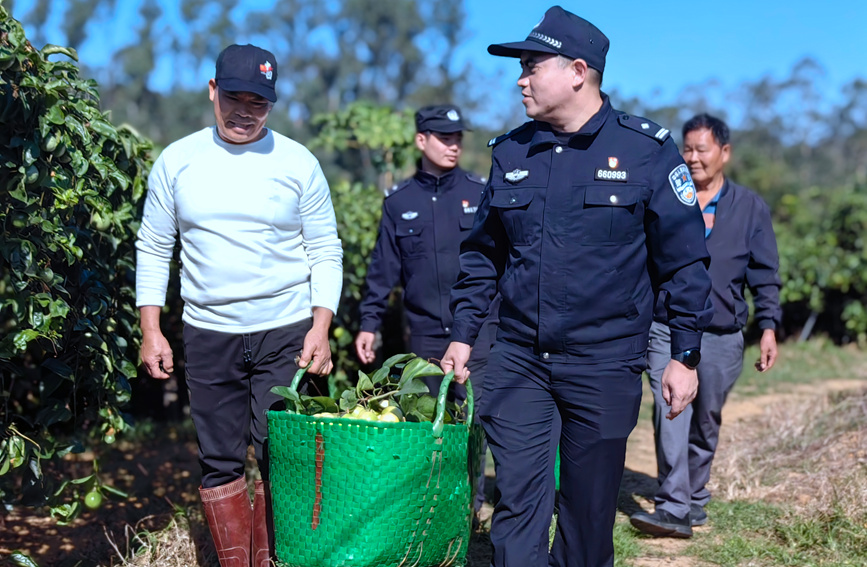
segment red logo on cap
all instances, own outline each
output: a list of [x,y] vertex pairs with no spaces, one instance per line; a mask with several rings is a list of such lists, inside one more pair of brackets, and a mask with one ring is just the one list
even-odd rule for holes
[[272,70],[273,69],[270,63],[266,62],[265,64],[260,64],[260,70],[263,74],[268,72]]

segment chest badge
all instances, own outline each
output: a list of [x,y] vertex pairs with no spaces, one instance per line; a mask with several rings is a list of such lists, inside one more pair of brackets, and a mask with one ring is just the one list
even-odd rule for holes
[[595,172],[594,179],[598,181],[605,181],[628,182],[628,170],[624,169],[618,169],[619,165],[619,158],[612,156],[607,159],[608,169],[602,168],[597,168]]
[[525,179],[529,176],[529,171],[516,168],[512,171],[504,174],[504,179],[510,183],[515,184]]
[[476,206],[470,206],[470,202],[467,200],[462,200],[462,203],[461,203],[464,214],[473,214],[476,212],[477,208]]
[[401,218],[405,220],[412,220],[418,217],[419,213],[415,211],[407,211],[403,213],[402,212]]

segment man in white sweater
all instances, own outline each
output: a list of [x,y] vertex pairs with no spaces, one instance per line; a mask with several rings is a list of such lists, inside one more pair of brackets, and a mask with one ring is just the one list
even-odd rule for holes
[[[183,301],[185,367],[192,417],[197,431],[202,478],[201,496],[222,567],[269,566],[271,549],[267,448],[262,446],[267,433],[266,411],[279,398],[269,391],[276,385],[288,385],[299,364],[315,374],[328,374],[333,367],[328,339],[330,323],[338,305],[342,283],[342,255],[329,188],[316,158],[304,146],[264,127],[276,97],[277,63],[272,53],[251,45],[230,45],[217,58],[215,78],[209,81],[210,98],[214,106],[216,124],[169,145],[158,158],[148,179],[148,193],[137,243],[137,297],[143,335],[141,357],[150,376],[165,380],[173,370],[173,353],[160,328],[160,313],[164,305],[172,253],[178,237],[181,244],[181,294]],[[252,443],[263,479],[256,483],[252,510],[244,477],[247,448]]]

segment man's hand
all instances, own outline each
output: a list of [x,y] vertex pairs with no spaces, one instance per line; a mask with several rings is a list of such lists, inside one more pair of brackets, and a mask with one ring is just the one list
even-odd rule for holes
[[168,342],[160,330],[159,319],[161,308],[157,306],[143,306],[140,308],[141,328],[143,333],[140,354],[141,360],[150,376],[156,379],[168,379],[173,371],[173,354]]
[[355,340],[355,345],[358,358],[364,364],[369,364],[373,362],[375,358],[375,353],[373,349],[373,345],[375,340],[375,333],[367,331],[360,331]]
[[469,377],[470,372],[466,365],[471,353],[472,348],[467,344],[453,341],[449,345],[446,352],[441,360],[440,365],[445,374],[453,370],[455,374],[455,381],[461,384],[465,383]]
[[678,361],[671,360],[664,370],[661,383],[662,397],[671,408],[666,418],[670,420],[678,416],[696,396],[698,387],[697,371]]
[[305,337],[302,352],[297,363],[301,367],[306,367],[312,374],[326,375],[332,371],[333,365],[328,337],[329,330],[333,314],[329,309],[322,307],[313,307],[313,325]]
[[774,329],[765,329],[760,340],[760,357],[755,366],[759,372],[764,372],[771,369],[774,365],[778,354]]

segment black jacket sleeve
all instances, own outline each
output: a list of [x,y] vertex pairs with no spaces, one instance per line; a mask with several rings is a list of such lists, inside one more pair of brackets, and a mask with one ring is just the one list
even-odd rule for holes
[[[660,290],[668,316],[668,322],[671,332],[671,353],[678,353],[690,349],[700,348],[702,332],[711,320],[713,311],[710,299],[711,281],[707,271],[710,259],[705,244],[703,219],[693,191],[690,200],[686,192],[679,198],[670,178],[677,167],[685,165],[673,141],[669,138],[660,149],[652,178],[652,193],[647,214],[646,227],[650,271],[654,280],[654,288]],[[694,201],[691,205],[680,199]]]
[[400,280],[401,266],[400,255],[395,236],[395,226],[384,201],[378,236],[368,268],[366,281],[367,291],[360,305],[361,318],[360,331],[376,332],[379,328],[388,303],[388,298],[393,288],[399,284]]
[[782,314],[779,299],[781,283],[778,273],[779,263],[778,251],[769,208],[763,201],[757,199],[758,203],[754,210],[755,220],[754,229],[749,239],[750,251],[749,261],[746,273],[746,283],[754,297],[755,319],[760,329],[775,329],[780,326]]
[[460,263],[460,274],[451,292],[450,305],[454,320],[451,336],[452,341],[473,345],[481,327],[486,318],[497,289],[497,282],[503,273],[508,243],[501,221],[496,214],[492,214],[491,205],[492,190],[490,181],[494,168],[486,186],[477,210],[472,230],[461,246]]

